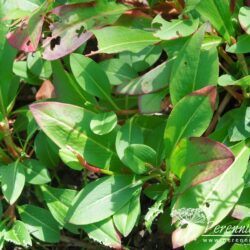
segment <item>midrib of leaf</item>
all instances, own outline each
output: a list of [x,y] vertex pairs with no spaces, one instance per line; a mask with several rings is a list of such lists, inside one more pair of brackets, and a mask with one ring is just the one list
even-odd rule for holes
[[[115,110],[120,110],[120,109],[114,102],[110,96],[110,95],[107,94],[103,89],[90,74],[85,70],[85,72],[84,72],[92,81],[97,88],[103,95],[105,98],[112,106]],[[79,65],[81,65],[81,62],[79,61],[77,57],[75,57],[74,60],[76,60]],[[81,73],[80,74],[81,76]]]
[[[204,200],[202,204],[204,205],[206,203],[210,196],[211,196],[221,183],[226,175],[230,172],[230,166],[221,176],[218,181],[213,187],[207,195],[206,195]],[[237,155],[233,164],[238,161],[238,160],[247,149],[248,149],[247,146],[244,146],[240,153]]]
[[130,41],[120,43],[118,44],[107,46],[99,50],[98,49],[98,53],[102,53],[104,51],[108,49],[114,48],[125,45],[143,43],[148,42],[152,43],[150,42],[156,42],[160,41],[158,39],[154,40],[148,39],[148,40],[132,41],[128,42]]
[[24,210],[26,209],[22,209],[24,214],[25,212],[27,216],[28,216],[37,222],[38,222],[47,228],[51,231],[52,231],[57,234],[59,233],[52,227],[50,227],[50,225],[45,223],[41,220],[40,220],[36,217],[35,217],[29,213]]
[[60,34],[73,27],[76,25],[84,24],[85,22],[97,19],[99,17],[105,17],[110,16],[116,14],[121,14],[126,10],[121,8],[122,9],[109,10],[103,13],[103,12],[97,15],[92,16],[86,19],[79,21],[79,20],[74,22],[67,25],[63,25],[64,29],[59,30],[57,33],[53,34],[52,38],[54,38],[60,35]]
[[[113,155],[115,154],[115,151],[113,151],[105,146],[99,143],[90,137],[89,137],[83,133],[81,133],[79,134],[85,138],[85,140],[89,140],[95,144],[102,148],[106,151],[107,151]],[[56,119],[51,115],[47,114],[49,113],[44,112],[43,113],[56,122],[53,123],[56,124],[58,123],[65,126],[71,130],[71,131],[75,131],[74,127],[70,127],[72,126],[70,125],[65,122],[58,119]],[[42,128],[43,126],[42,124],[42,126],[40,125]]]
[[[133,182],[125,186],[120,189],[116,190],[116,191],[109,194],[104,197],[97,200],[91,203],[89,203],[86,207],[85,205],[85,209],[90,208],[96,204],[97,203],[103,202],[104,200],[109,198],[110,197],[111,197],[116,194],[125,190],[129,188],[133,188],[142,184],[140,183],[142,182],[138,181],[134,183]],[[115,211],[114,212],[115,214]]]

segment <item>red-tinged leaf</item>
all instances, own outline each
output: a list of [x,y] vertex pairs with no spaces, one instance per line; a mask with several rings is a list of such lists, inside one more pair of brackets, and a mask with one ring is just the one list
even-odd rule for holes
[[29,32],[33,32],[30,29],[30,19],[26,18],[16,30],[7,34],[7,37],[8,41],[13,47],[25,52],[32,52],[36,51],[41,36],[42,28],[44,20],[44,17],[41,17],[39,21],[36,24],[36,36],[33,36],[33,39],[31,39],[31,33]]
[[172,111],[168,119],[164,138],[165,142],[165,146],[167,159],[171,156],[171,152],[176,148],[176,146],[182,138],[194,137],[198,137],[202,135],[207,129],[211,121],[214,111],[216,100],[216,87],[212,86],[208,86],[199,90],[195,91],[181,99],[175,106]]
[[209,98],[209,102],[210,100],[211,107],[213,111],[215,110],[216,102],[216,98],[217,94],[216,87],[214,86],[209,86],[205,87],[201,89],[195,91],[190,94],[192,97],[192,95],[195,96],[195,95],[200,96],[198,95],[204,96],[208,96]]
[[250,208],[248,206],[240,205],[236,205],[231,215],[234,218],[240,220],[242,220],[250,216]]
[[212,140],[208,138],[190,137],[192,138],[181,140],[174,150],[170,159],[170,165],[172,170],[175,174],[181,178],[180,192],[182,192],[188,187],[197,185],[203,182],[208,181],[216,177],[226,171],[230,167],[234,160],[234,156],[230,150],[223,144]]
[[91,32],[83,32],[79,35],[76,31],[79,30],[79,33],[81,28],[80,26],[78,30],[75,26],[74,29],[68,29],[65,36],[61,37],[62,36],[55,37],[57,38],[50,37],[44,41],[43,47],[45,48],[43,55],[43,58],[47,60],[55,60],[60,58],[71,53],[91,38],[92,34]]
[[45,80],[41,86],[36,94],[35,98],[37,99],[35,100],[47,99],[56,97],[55,91],[55,87],[54,86],[51,82],[52,81],[46,80]]
[[78,48],[92,37],[92,32],[86,31],[94,27],[99,26],[110,24],[117,20],[118,17],[127,9],[125,6],[114,3],[97,3],[91,2],[89,3],[82,3],[66,5],[63,5],[55,8],[51,13],[58,16],[59,21],[52,24],[50,28],[52,35],[45,40],[43,44],[44,49],[43,58],[47,60],[55,60],[71,53]]
[[90,2],[88,3],[81,3],[73,4],[61,5],[55,8],[51,11],[51,13],[59,16],[62,16],[69,13],[70,12],[75,10],[79,8],[83,8],[92,7],[96,5],[95,2]]
[[32,52],[36,51],[37,48],[41,37],[43,24],[44,22],[44,16],[49,3],[45,2],[44,3],[41,7],[34,11],[32,15],[30,17],[26,17],[21,23],[17,29],[7,34],[7,38],[9,42],[11,45],[19,50],[26,52]]

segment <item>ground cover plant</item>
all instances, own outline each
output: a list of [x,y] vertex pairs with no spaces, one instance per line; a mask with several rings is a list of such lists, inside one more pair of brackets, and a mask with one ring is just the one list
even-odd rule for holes
[[249,166],[250,111],[249,107],[250,87],[250,2],[242,0],[147,0],[140,1],[84,0],[0,0],[0,212],[0,249],[173,249],[177,248],[190,250],[223,249],[249,249],[250,215],[250,175]]

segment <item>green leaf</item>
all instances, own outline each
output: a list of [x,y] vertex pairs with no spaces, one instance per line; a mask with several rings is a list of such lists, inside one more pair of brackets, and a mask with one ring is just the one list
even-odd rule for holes
[[38,77],[42,79],[47,79],[51,76],[52,72],[51,62],[43,60],[41,56],[42,56],[40,52],[38,51],[34,53],[29,53],[27,60],[27,66],[31,73]]
[[102,135],[110,133],[116,126],[117,124],[117,117],[115,113],[113,112],[105,112],[107,113],[102,113],[96,114],[93,118],[90,123],[90,127],[93,133],[97,134],[98,135]]
[[66,222],[65,218],[69,208],[71,206],[72,202],[75,197],[77,193],[75,190],[58,188],[54,188],[49,186],[43,185],[41,188],[44,199],[52,215],[57,222],[62,226],[68,228],[72,228],[72,225],[70,225]]
[[168,86],[170,80],[171,68],[173,64],[173,60],[169,60],[166,62],[164,62],[146,73],[145,74],[134,79],[127,83],[122,84],[117,87],[116,92],[119,94],[138,95],[150,93],[155,92]]
[[119,235],[114,226],[114,224],[111,218],[109,218],[102,221],[98,222],[94,224],[84,225],[83,227],[84,231],[88,234],[89,238],[93,239],[93,240],[98,242],[106,246],[107,246],[118,249],[121,248],[121,240]]
[[216,0],[208,0],[204,1],[199,1],[199,5],[196,5],[195,10],[203,17],[209,20],[209,21],[217,30],[223,37],[227,42],[231,43],[231,36],[233,37],[235,32],[234,29],[233,23],[230,10],[229,1],[225,0],[218,1]]
[[249,19],[250,13],[250,7],[246,6],[242,7],[241,6],[239,13],[239,21],[242,28],[243,29],[244,29],[246,33],[250,35],[250,17]]
[[186,188],[197,185],[203,182],[208,181],[216,177],[226,171],[230,167],[234,160],[234,156],[228,148],[224,145],[220,143],[207,138],[191,137],[187,139],[182,139],[175,148],[172,154],[169,162],[170,164],[171,171],[181,179],[181,183],[179,188],[179,192],[183,192]]
[[146,196],[153,200],[157,200],[160,195],[167,189],[168,189],[169,186],[167,184],[159,183],[155,183],[157,184],[153,184],[145,188],[143,192]]
[[231,142],[234,142],[244,140],[250,137],[250,108],[242,106],[241,108],[231,110],[231,116],[233,119],[233,120],[230,125],[230,127],[228,131],[228,134]]
[[23,61],[15,61],[13,65],[13,73],[17,76],[19,77],[24,81],[30,84],[35,85],[40,85],[41,81],[42,80],[40,80],[30,72],[27,66],[27,63]]
[[79,163],[79,161],[76,156],[73,152],[66,148],[63,148],[59,150],[59,155],[61,159],[66,165],[72,169],[79,171],[83,170],[83,166]]
[[148,209],[148,211],[145,216],[145,225],[147,230],[151,233],[151,228],[154,221],[159,215],[159,214],[163,213],[163,209],[166,201],[168,197],[169,192],[168,190],[164,190],[161,195],[157,198],[155,203]]
[[250,35],[245,35],[247,34],[239,36],[236,43],[226,49],[227,52],[239,54],[249,53],[250,51],[249,42],[250,44]]
[[83,225],[95,223],[105,219],[113,215],[122,207],[133,197],[133,193],[138,191],[141,187],[142,183],[141,181],[136,181],[133,176],[118,175],[116,176],[104,177],[97,180],[85,186],[79,193],[74,200],[72,205],[69,210],[67,217],[68,221],[73,224],[78,225]]
[[1,25],[0,32],[0,65],[2,65],[0,68],[1,81],[0,88],[0,110],[3,115],[5,115],[7,111],[9,103],[12,101],[11,94],[10,96],[11,90],[11,86],[13,89],[14,83],[13,71],[12,71],[14,60],[16,56],[17,51],[9,45],[6,41],[5,36],[7,32],[7,26],[5,22],[5,25]]
[[115,109],[119,109],[114,102],[111,97],[111,86],[107,77],[105,73],[97,63],[96,63],[91,59],[79,54],[71,54],[70,59],[70,63],[72,71],[76,80],[83,90],[92,95],[96,96],[109,102],[114,108]]
[[157,15],[154,19],[152,23],[153,26],[160,26],[159,30],[155,32],[155,36],[163,40],[170,40],[191,35],[193,33],[197,30],[199,23],[199,19],[193,19],[195,20],[189,19],[185,20],[177,19],[172,19],[171,21],[167,21],[164,19],[159,15]]
[[[181,50],[178,54],[173,64],[172,71],[170,79],[170,93],[171,99],[174,105],[182,98],[193,91],[197,90],[208,85],[215,85],[217,82],[219,71],[218,57],[216,48],[211,49],[202,51],[201,48],[205,30],[206,26],[204,24],[184,45]],[[180,74],[180,72],[185,72],[185,74]]]
[[164,109],[162,105],[164,98],[168,93],[169,92],[168,89],[163,89],[161,91],[144,95],[139,96],[139,109],[142,114],[146,114],[155,113],[159,112]]
[[11,205],[14,204],[21,194],[25,184],[25,174],[24,170],[25,166],[19,162],[17,161],[8,165],[2,166],[0,171],[2,179],[1,182],[2,191],[6,199]]
[[55,243],[59,242],[60,238],[60,235],[58,223],[56,222],[50,213],[50,212],[42,208],[32,205],[23,205],[18,207],[18,210],[22,221],[25,223],[26,227],[30,233],[31,234],[38,239],[45,242],[51,243]]
[[53,77],[53,83],[55,87],[56,91],[56,100],[62,102],[82,106],[83,103],[87,102],[96,103],[94,97],[85,92],[78,84],[74,78],[74,77],[64,70],[62,63],[59,61],[53,61],[52,63]]
[[[227,171],[213,179],[188,189],[185,193],[179,195],[173,207],[173,211],[180,211],[181,208],[185,209],[190,208],[197,209],[203,213],[203,218],[205,215],[205,220],[198,217],[197,220],[188,220],[186,227],[182,228],[178,227],[173,234],[172,237],[174,247],[180,247],[192,241],[219,223],[224,218],[225,218],[232,209],[238,200],[244,187],[244,182],[243,177],[246,171],[250,153],[249,146],[242,142],[231,148],[235,156],[235,161]],[[173,221],[178,220],[174,215]]]
[[172,150],[175,148],[178,143],[182,138],[187,137],[196,136],[196,137],[200,136],[204,133],[208,126],[211,120],[215,106],[216,98],[216,88],[211,86],[210,86],[194,92],[180,100],[177,104],[172,111],[168,119],[164,137],[165,143],[165,147],[167,158],[171,155]]
[[16,220],[18,221],[15,221],[11,229],[5,232],[4,237],[4,238],[6,241],[14,243],[16,245],[20,245],[24,247],[32,246],[32,243],[30,235],[25,225],[22,221]]
[[121,127],[117,133],[116,140],[116,149],[118,156],[123,163],[125,164],[128,163],[124,160],[125,156],[125,152],[126,148],[132,144],[143,144],[143,136],[142,131],[139,126],[138,126],[134,123],[133,119],[130,119],[125,125]]
[[125,237],[127,237],[130,233],[138,221],[141,212],[140,201],[140,194],[141,190],[138,190],[138,193],[134,194],[134,195],[128,203],[126,204],[119,210],[114,214],[113,219],[116,227],[121,234]]
[[148,46],[155,44],[160,41],[159,39],[154,37],[152,33],[143,30],[135,29],[128,28],[120,26],[114,26],[110,27],[106,27],[98,30],[92,30],[97,39],[98,43],[98,53],[107,53],[109,54],[114,53],[118,53],[124,51],[138,52]]
[[40,162],[44,165],[49,168],[55,167],[57,166],[59,162],[58,151],[59,151],[57,145],[56,145],[51,141],[49,137],[47,137],[41,130],[36,137],[34,143],[34,147],[36,155]]
[[137,77],[137,73],[132,66],[131,67],[128,63],[124,62],[120,59],[111,59],[100,62],[99,65],[103,71],[105,71],[111,85],[119,85],[125,82],[128,82],[133,79]]
[[95,114],[85,109],[72,105],[54,102],[44,102],[31,105],[30,108],[38,124],[50,139],[56,143],[60,148],[64,148],[68,145],[78,152],[83,155],[87,162],[101,168],[109,167],[112,160],[118,160],[114,148],[115,133],[111,133],[103,136],[96,135],[91,132],[89,125]]
[[146,145],[142,144],[132,144],[125,148],[124,156],[122,159],[123,163],[127,166],[134,172],[138,174],[142,174],[146,172],[156,164],[156,151],[154,150],[150,147]]
[[25,170],[26,182],[31,183],[29,184],[39,185],[47,183],[51,181],[51,179],[49,175],[49,173],[46,167],[38,161],[36,160],[31,159],[23,162],[23,163],[25,166]]
[[220,76],[218,80],[218,84],[221,86],[227,86],[234,85],[238,86],[247,87],[250,85],[250,76],[246,76],[241,78],[237,80],[233,78],[233,76],[226,74],[221,76]]
[[121,59],[124,63],[128,63],[136,72],[141,72],[147,69],[153,65],[160,57],[162,53],[162,49],[161,46],[154,45],[150,45],[136,53],[131,52],[129,51],[125,51],[119,54],[119,59]]

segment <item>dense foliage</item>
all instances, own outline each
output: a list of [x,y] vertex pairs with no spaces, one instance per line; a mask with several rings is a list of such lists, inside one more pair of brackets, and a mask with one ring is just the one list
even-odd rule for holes
[[[209,249],[250,249],[234,240],[236,236],[246,239],[233,226],[250,227],[250,179],[248,163],[249,159],[250,117],[249,99],[250,95],[250,2],[242,0],[167,0],[130,1],[86,0],[0,0],[0,176],[1,180],[0,219],[0,248],[19,246],[35,249],[101,249],[107,247],[118,249],[169,249],[183,247],[188,250]],[[210,239],[215,234],[217,240],[205,241]],[[218,226],[229,229],[218,231]]]

